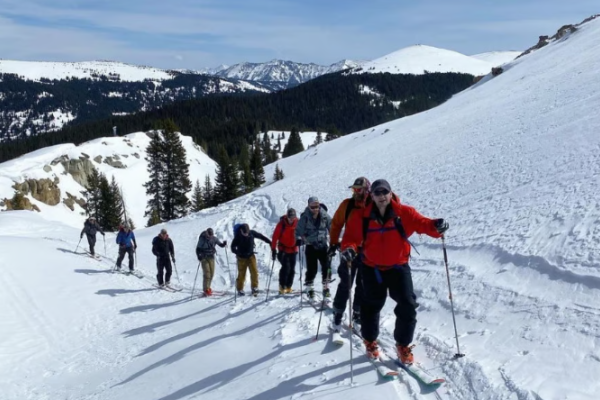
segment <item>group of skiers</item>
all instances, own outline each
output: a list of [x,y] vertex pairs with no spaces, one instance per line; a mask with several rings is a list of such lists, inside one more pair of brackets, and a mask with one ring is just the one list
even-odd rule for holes
[[[236,283],[237,294],[243,297],[247,270],[249,269],[252,295],[257,295],[259,283],[254,238],[259,239],[270,245],[273,262],[277,259],[281,265],[279,276],[279,294],[291,294],[295,274],[296,262],[300,247],[305,247],[299,257],[304,257],[306,268],[304,280],[309,298],[315,298],[314,282],[321,264],[322,293],[324,298],[331,297],[329,286],[331,279],[331,260],[339,250],[341,262],[337,270],[340,282],[333,300],[334,319],[333,329],[339,332],[351,289],[356,279],[352,308],[352,321],[359,326],[369,358],[379,358],[378,336],[379,332],[379,317],[388,295],[397,303],[394,311],[396,318],[394,334],[399,360],[405,364],[413,364],[412,342],[416,324],[416,301],[409,262],[411,247],[409,237],[415,233],[441,238],[450,225],[443,219],[432,219],[422,216],[412,207],[402,204],[386,180],[380,179],[371,183],[366,177],[358,177],[350,187],[353,196],[343,200],[331,218],[325,205],[315,196],[310,196],[305,209],[298,219],[295,209],[291,208],[279,219],[271,239],[243,224],[236,224],[230,250],[236,255],[238,271]],[[213,295],[211,285],[215,270],[216,246],[227,247],[227,241],[219,241],[211,227],[200,233],[196,248],[196,254],[203,271],[203,291],[205,296]],[[157,258],[157,281],[160,286],[169,285],[172,271],[171,260],[175,263],[173,242],[163,228],[152,242],[152,252]],[[126,252],[129,256],[129,270],[133,271],[133,254],[137,248],[134,233],[125,225],[116,238],[119,247],[118,270]],[[87,233],[91,252],[93,256],[96,230],[105,235],[93,217],[86,221],[82,234]]]

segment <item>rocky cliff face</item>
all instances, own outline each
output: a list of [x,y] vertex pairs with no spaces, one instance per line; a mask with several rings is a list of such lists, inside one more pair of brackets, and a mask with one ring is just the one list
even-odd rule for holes
[[21,192],[26,195],[29,194],[37,200],[52,206],[59,204],[61,197],[61,193],[58,186],[59,178],[55,176],[54,180],[46,179],[28,179],[21,183],[15,183],[13,186],[14,189]]
[[94,169],[94,165],[89,159],[84,157],[80,157],[79,159],[70,159],[61,161],[61,163],[65,169],[67,173],[71,174],[76,182],[85,187],[87,187],[88,183],[88,177]]

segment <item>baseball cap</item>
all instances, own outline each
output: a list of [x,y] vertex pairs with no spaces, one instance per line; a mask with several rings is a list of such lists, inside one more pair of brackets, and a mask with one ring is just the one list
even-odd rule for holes
[[319,203],[319,201],[318,197],[314,196],[310,196],[308,200],[308,204],[315,203]]
[[292,218],[296,217],[296,210],[292,208],[288,209],[287,213],[287,217]]
[[349,186],[349,188],[360,188],[367,187],[369,182],[367,178],[363,177],[359,177],[354,181],[353,185]]
[[379,179],[375,181],[374,181],[371,186],[371,193],[375,192],[379,189],[386,189],[391,192],[391,188],[389,183],[385,180],[383,179]]

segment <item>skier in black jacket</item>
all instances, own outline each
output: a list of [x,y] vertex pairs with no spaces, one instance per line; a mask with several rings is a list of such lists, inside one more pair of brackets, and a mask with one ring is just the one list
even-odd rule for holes
[[[152,252],[157,258],[157,271],[158,269],[157,277],[158,285],[162,287],[170,285],[170,280],[172,273],[171,259],[175,264],[174,247],[172,240],[168,236],[166,229],[162,229],[159,235],[152,240]],[[163,273],[166,268],[166,274],[163,281]]]
[[257,265],[254,251],[255,247],[254,238],[257,238],[270,245],[272,240],[259,233],[249,228],[248,224],[242,224],[238,230],[231,244],[231,250],[237,257],[238,270],[237,289],[240,296],[245,295],[243,288],[245,283],[246,271],[250,269],[252,295],[258,295],[258,286],[259,282]]
[[80,239],[83,238],[83,234],[85,233],[88,241],[89,247],[89,251],[92,257],[95,257],[95,253],[94,249],[96,241],[96,235],[99,231],[104,237],[105,234],[100,226],[97,222],[95,217],[91,216],[85,222],[82,230],[80,234]]

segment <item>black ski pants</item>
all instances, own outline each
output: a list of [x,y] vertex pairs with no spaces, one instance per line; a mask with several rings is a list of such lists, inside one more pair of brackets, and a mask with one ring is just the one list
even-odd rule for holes
[[[157,271],[158,269],[157,278],[158,284],[161,285],[166,282],[166,283],[170,283],[170,279],[172,274],[172,269],[171,262],[168,256],[164,257],[157,257]],[[166,269],[166,273],[163,281],[163,274]]]
[[365,265],[359,260],[359,266],[361,270],[364,296],[361,308],[361,333],[365,340],[372,341],[377,339],[379,332],[379,326],[380,312],[385,304],[388,292],[390,297],[397,303],[394,311],[396,318],[394,336],[397,344],[407,346],[412,342],[417,320],[416,315],[417,304],[413,289],[411,270],[408,264],[385,270],[380,270]]
[[323,284],[330,279],[331,275],[329,260],[327,253],[327,247],[323,248],[316,248],[311,245],[306,245],[305,253],[306,259],[306,265],[305,284],[309,286],[313,285],[318,271],[319,262],[321,266],[322,278]]
[[287,288],[291,288],[293,284],[295,273],[296,261],[297,253],[286,253],[280,251],[277,256],[277,258],[281,264],[281,268],[279,274],[279,283],[280,287]]
[[119,250],[117,262],[117,267],[121,269],[121,265],[126,253],[128,254],[129,266],[129,270],[132,271],[134,270],[134,251],[133,247],[129,247],[121,246],[120,245]]
[[95,255],[95,251],[94,249],[96,242],[96,235],[91,235],[86,233],[87,240],[89,245],[89,251],[91,255]]
[[345,311],[349,296],[355,278],[356,276],[356,284],[354,292],[352,309],[356,312],[360,312],[363,294],[363,290],[361,280],[361,273],[359,267],[360,260],[356,257],[351,265],[351,274],[349,274],[349,269],[346,261],[342,261],[338,269],[339,284],[333,302],[333,306],[335,314],[340,317],[339,322],[336,317],[336,322],[341,323],[341,315]]

